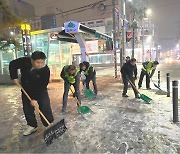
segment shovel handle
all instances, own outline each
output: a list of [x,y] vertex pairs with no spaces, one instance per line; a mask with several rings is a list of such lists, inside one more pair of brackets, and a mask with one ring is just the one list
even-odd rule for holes
[[151,79],[149,73],[148,75],[152,83],[155,85],[154,80],[153,82],[152,77]]
[[[50,123],[44,115],[36,105],[34,106],[35,108],[43,118],[47,123],[49,126],[50,124]],[[29,100],[30,101],[32,101],[31,97],[29,96],[20,83],[17,83],[17,85],[21,88],[23,92]]]
[[137,90],[136,91],[140,94],[140,93],[136,87],[131,81],[131,80],[127,78],[127,79],[133,88]]
[[154,82],[151,77],[151,81],[154,85]]
[[[80,104],[78,99],[77,98],[76,96],[75,98],[77,101],[78,106],[81,106],[81,104]],[[72,93],[73,95],[73,91],[71,87],[70,86],[70,90]]]

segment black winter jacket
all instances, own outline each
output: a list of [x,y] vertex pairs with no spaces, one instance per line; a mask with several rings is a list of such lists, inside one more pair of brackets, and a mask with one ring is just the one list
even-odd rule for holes
[[127,76],[130,78],[131,78],[135,77],[136,79],[137,75],[137,66],[136,65],[134,66],[129,62],[128,62],[124,64],[121,69],[121,73],[124,78]]
[[47,86],[49,82],[50,75],[50,71],[48,66],[47,65],[44,67],[40,69],[32,69],[31,59],[28,57],[22,57],[24,58],[19,58],[10,62],[9,68],[10,76],[12,80],[18,78],[17,70],[20,69],[21,73],[21,82],[22,86],[32,98],[32,99],[36,97],[41,94],[44,90],[47,90]]

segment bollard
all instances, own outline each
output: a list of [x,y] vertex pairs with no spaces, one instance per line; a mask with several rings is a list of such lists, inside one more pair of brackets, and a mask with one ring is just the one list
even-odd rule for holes
[[178,81],[173,81],[172,84],[173,92],[172,90],[173,94],[173,121],[174,123],[178,122]]
[[160,71],[158,71],[158,87],[160,87]]
[[167,73],[166,75],[167,79],[166,77],[167,81],[167,97],[170,97],[170,73]]

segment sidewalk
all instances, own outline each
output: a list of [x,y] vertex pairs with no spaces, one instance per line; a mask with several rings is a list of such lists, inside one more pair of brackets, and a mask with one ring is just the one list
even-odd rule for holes
[[[27,137],[23,137],[22,134],[26,124],[24,118],[21,105],[19,89],[14,86],[0,86],[1,105],[0,112],[1,116],[0,123],[1,127],[0,132],[0,152],[35,153],[118,153],[123,154],[125,153],[132,154],[136,153],[145,154],[159,153],[166,154],[180,153],[180,130],[179,125],[172,124],[171,120],[172,118],[172,106],[171,99],[161,95],[156,95],[157,90],[152,90],[152,92],[145,90],[140,91],[153,99],[152,104],[146,104],[141,100],[135,99],[132,90],[128,90],[129,98],[121,98],[122,87],[120,81],[111,77],[99,77],[97,81],[99,89],[99,94],[95,100],[88,100],[83,98],[82,104],[89,106],[93,110],[93,114],[84,115],[84,118],[77,113],[76,106],[76,101],[71,97],[69,98],[67,112],[66,125],[68,129],[58,140],[55,140],[53,144],[48,147],[47,148],[42,138],[42,135],[44,128],[40,122],[38,132]],[[51,100],[52,107],[55,119],[55,121],[59,121],[61,119],[60,115],[63,87],[63,83],[51,83],[48,88]]]

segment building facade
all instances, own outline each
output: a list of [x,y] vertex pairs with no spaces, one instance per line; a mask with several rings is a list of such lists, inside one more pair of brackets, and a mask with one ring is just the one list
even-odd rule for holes
[[[68,21],[77,21],[85,24],[86,26],[95,28],[96,29],[107,34],[111,35],[112,29],[112,0],[90,0],[92,1],[86,0],[81,0],[75,1],[72,6],[72,0],[64,0],[53,2],[48,1],[50,0],[39,0],[37,1],[32,2],[32,4],[37,6],[35,12],[36,12],[36,16],[37,17],[32,20],[31,21],[32,29],[35,30],[45,29],[54,27],[52,26],[60,27],[64,26],[64,23]],[[49,18],[48,20],[44,18]],[[44,25],[46,25],[45,27],[44,29]]]
[[48,14],[41,16],[41,28],[42,30],[47,29],[56,28],[56,18],[55,14]]

